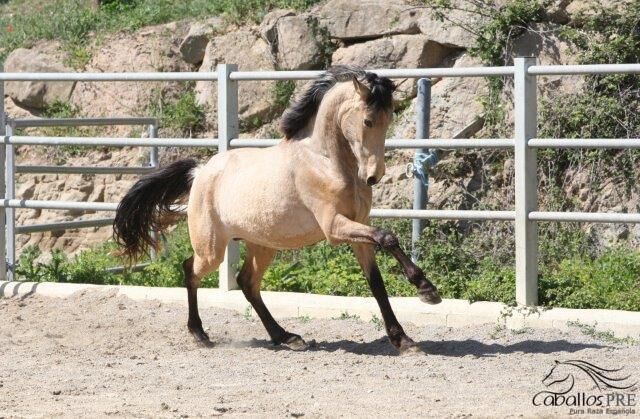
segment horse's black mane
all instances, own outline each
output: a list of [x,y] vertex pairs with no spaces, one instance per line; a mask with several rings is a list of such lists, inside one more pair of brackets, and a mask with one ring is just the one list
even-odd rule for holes
[[367,104],[372,110],[387,110],[392,108],[392,94],[395,88],[393,82],[385,77],[379,77],[376,73],[367,72],[360,68],[349,66],[333,66],[324,73],[322,77],[311,84],[294,102],[284,113],[280,121],[280,129],[287,139],[292,139],[299,131],[305,127],[310,119],[315,115],[322,100],[327,91],[337,83],[347,81],[356,78],[367,85],[371,91]]

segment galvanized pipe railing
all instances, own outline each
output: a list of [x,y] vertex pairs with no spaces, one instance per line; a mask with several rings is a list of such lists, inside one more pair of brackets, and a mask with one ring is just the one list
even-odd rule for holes
[[[8,268],[6,275],[8,280],[13,280],[16,266],[16,234],[30,234],[35,232],[64,230],[78,228],[97,227],[106,226],[108,222],[112,223],[113,219],[94,219],[78,221],[63,221],[51,223],[16,226],[15,208],[24,208],[25,201],[20,201],[20,205],[15,205],[15,177],[16,173],[39,174],[43,173],[64,174],[144,174],[156,169],[158,165],[158,147],[150,147],[149,156],[149,165],[140,167],[53,166],[33,165],[16,165],[14,145],[9,141],[13,138],[13,130],[20,128],[47,127],[107,126],[126,125],[148,125],[149,129],[148,134],[151,141],[157,136],[157,119],[146,117],[126,117],[122,118],[46,118],[6,119],[6,141],[5,145],[6,153],[6,187],[5,196],[7,204],[6,211],[6,256]],[[148,146],[149,141],[145,141],[142,145]],[[152,259],[155,259],[155,252],[152,251]],[[48,201],[49,205],[56,201]],[[52,139],[58,140],[57,136]]]
[[[516,221],[516,297],[519,304],[537,304],[537,238],[536,223],[542,221],[611,222],[640,223],[640,214],[580,213],[564,213],[537,211],[536,149],[543,147],[574,148],[640,148],[640,139],[536,139],[536,76],[540,75],[640,73],[640,64],[546,66],[536,65],[534,58],[515,58],[513,66],[489,67],[372,70],[382,76],[394,78],[416,78],[514,76],[514,95],[515,139],[391,139],[386,141],[386,148],[435,148],[444,149],[467,148],[512,148],[515,152],[515,172],[516,196],[515,211],[402,210],[373,209],[370,216],[399,218],[490,220]],[[218,147],[218,152],[224,152],[233,147],[263,147],[278,144],[278,139],[238,139],[237,82],[248,80],[311,80],[322,76],[322,71],[238,71],[234,65],[219,65],[216,72],[168,73],[0,73],[0,81],[179,81],[218,81],[218,95],[219,139],[169,139],[153,140],[101,138],[62,138],[6,135],[4,105],[0,102],[0,136],[5,146],[24,144],[106,146],[201,147]],[[9,208],[82,209],[94,211],[114,211],[117,203],[74,203],[55,201],[0,199],[0,219]],[[234,269],[238,261],[237,242],[230,246],[221,269],[221,288],[230,289],[236,287]],[[4,252],[4,235],[0,235],[0,272],[6,272]],[[5,147],[0,146],[0,161],[5,162]],[[0,197],[5,195],[3,177],[0,181]],[[0,94],[4,84],[0,83]]]

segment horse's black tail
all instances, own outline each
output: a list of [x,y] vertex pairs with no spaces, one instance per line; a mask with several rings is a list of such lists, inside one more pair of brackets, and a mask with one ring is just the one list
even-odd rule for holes
[[114,237],[116,241],[123,249],[122,253],[132,260],[145,251],[148,246],[157,247],[157,243],[152,236],[151,231],[160,231],[176,218],[177,212],[171,208],[172,204],[189,194],[192,183],[192,170],[198,165],[194,159],[183,159],[175,162],[152,173],[143,177],[134,184],[118,205],[113,226]]

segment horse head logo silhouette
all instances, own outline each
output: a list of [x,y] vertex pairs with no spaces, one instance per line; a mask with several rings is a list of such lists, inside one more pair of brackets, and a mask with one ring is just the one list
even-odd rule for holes
[[560,394],[565,394],[572,390],[576,382],[577,376],[585,376],[592,380],[596,387],[601,391],[613,389],[620,390],[624,390],[629,389],[635,386],[637,382],[630,384],[627,381],[631,375],[621,376],[622,368],[616,369],[606,369],[585,361],[579,360],[574,360],[560,361],[556,360],[553,366],[547,375],[543,378],[542,382],[548,389],[549,393]]

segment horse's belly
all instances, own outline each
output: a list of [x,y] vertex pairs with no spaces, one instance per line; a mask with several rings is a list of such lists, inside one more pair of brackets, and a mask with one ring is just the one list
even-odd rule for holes
[[236,176],[226,179],[224,190],[216,192],[216,205],[221,223],[227,232],[228,237],[241,239],[265,246],[280,249],[301,247],[322,240],[324,236],[314,216],[301,202],[293,184],[287,179],[282,178],[276,173],[272,173],[270,177],[257,178],[249,176]]
[[224,222],[231,237],[245,240],[268,247],[282,249],[297,248],[323,240],[324,236],[317,222],[311,213],[304,209],[299,209],[288,211],[280,211],[276,208],[264,208],[258,211],[247,211],[240,217],[233,216],[226,218]]

